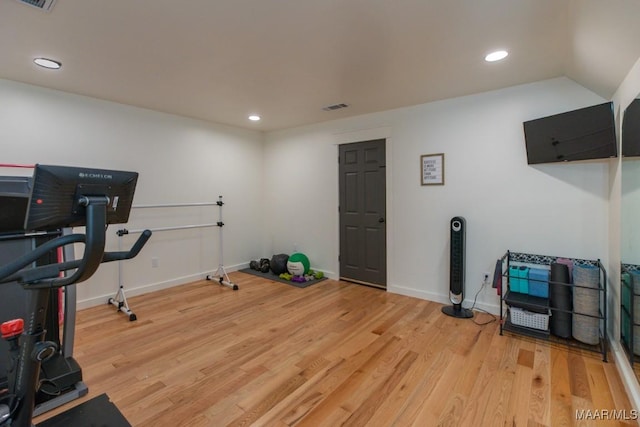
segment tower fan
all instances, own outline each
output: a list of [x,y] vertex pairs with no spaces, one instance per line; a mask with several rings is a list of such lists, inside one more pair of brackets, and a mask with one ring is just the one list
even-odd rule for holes
[[459,216],[451,219],[450,224],[450,285],[449,296],[452,306],[446,306],[442,307],[442,312],[447,315],[460,318],[472,318],[474,313],[470,310],[462,307],[462,303],[464,299],[465,265],[465,248],[466,222],[464,218]]

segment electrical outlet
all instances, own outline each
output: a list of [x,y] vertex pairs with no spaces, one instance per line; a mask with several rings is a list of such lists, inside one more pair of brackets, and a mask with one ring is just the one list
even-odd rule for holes
[[151,264],[152,268],[157,268],[159,265],[159,259],[156,257],[152,257],[151,260]]
[[489,284],[490,278],[490,272],[484,272],[483,275],[483,279],[482,284],[484,285]]

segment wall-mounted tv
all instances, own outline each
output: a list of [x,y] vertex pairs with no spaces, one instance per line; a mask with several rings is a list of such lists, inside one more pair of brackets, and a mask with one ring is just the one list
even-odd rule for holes
[[636,99],[626,108],[623,119],[622,132],[622,155],[625,157],[636,157],[640,156],[640,98]]
[[535,164],[611,158],[617,156],[617,149],[615,129],[615,122],[612,101],[601,104],[524,122],[524,130],[528,164]]

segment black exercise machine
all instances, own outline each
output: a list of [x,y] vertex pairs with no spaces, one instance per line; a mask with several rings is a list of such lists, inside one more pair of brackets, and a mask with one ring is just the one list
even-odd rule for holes
[[[56,342],[45,341],[47,314],[51,290],[85,281],[93,275],[101,263],[129,259],[136,256],[151,236],[148,230],[142,233],[129,252],[105,252],[106,229],[108,224],[127,223],[137,180],[138,173],[95,169],[36,165],[23,228],[26,233],[46,233],[68,227],[85,226],[85,233],[61,235],[43,243],[32,251],[19,257],[0,268],[0,284],[15,282],[21,285],[27,292],[28,318],[6,321],[1,326],[2,336],[9,344],[7,389],[0,392],[0,427],[30,427],[36,392],[42,385],[39,380],[41,364],[58,352]],[[87,411],[100,411],[100,422],[108,422],[104,417],[111,416],[122,425],[129,425],[116,408],[103,396],[99,396],[42,423],[48,427],[58,425],[89,425],[96,421]],[[41,265],[36,265],[36,261],[55,250],[76,244],[85,244],[82,259]],[[82,405],[88,410],[78,410]]]
[[[53,293],[47,312],[46,335],[44,340],[55,342],[60,350],[41,365],[39,382],[42,384],[37,393],[33,415],[37,416],[86,395],[88,389],[82,378],[82,369],[73,357],[75,334],[76,300],[76,285],[70,285]],[[71,234],[71,229],[29,232],[23,230],[31,188],[32,176],[0,176],[0,266],[12,261],[20,255],[29,253],[36,247],[64,233]],[[0,323],[8,320],[27,317],[27,292],[17,281],[0,286]],[[73,247],[69,245],[36,261],[35,266],[39,266],[74,259]],[[6,365],[9,343],[0,339],[0,390],[7,389]],[[17,167],[34,169],[35,165],[0,165],[4,167]]]

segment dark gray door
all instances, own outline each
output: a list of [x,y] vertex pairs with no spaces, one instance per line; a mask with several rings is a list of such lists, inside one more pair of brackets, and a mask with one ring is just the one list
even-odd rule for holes
[[339,145],[340,231],[340,278],[346,280],[386,288],[386,200],[385,151],[385,140],[375,140],[363,142]]

